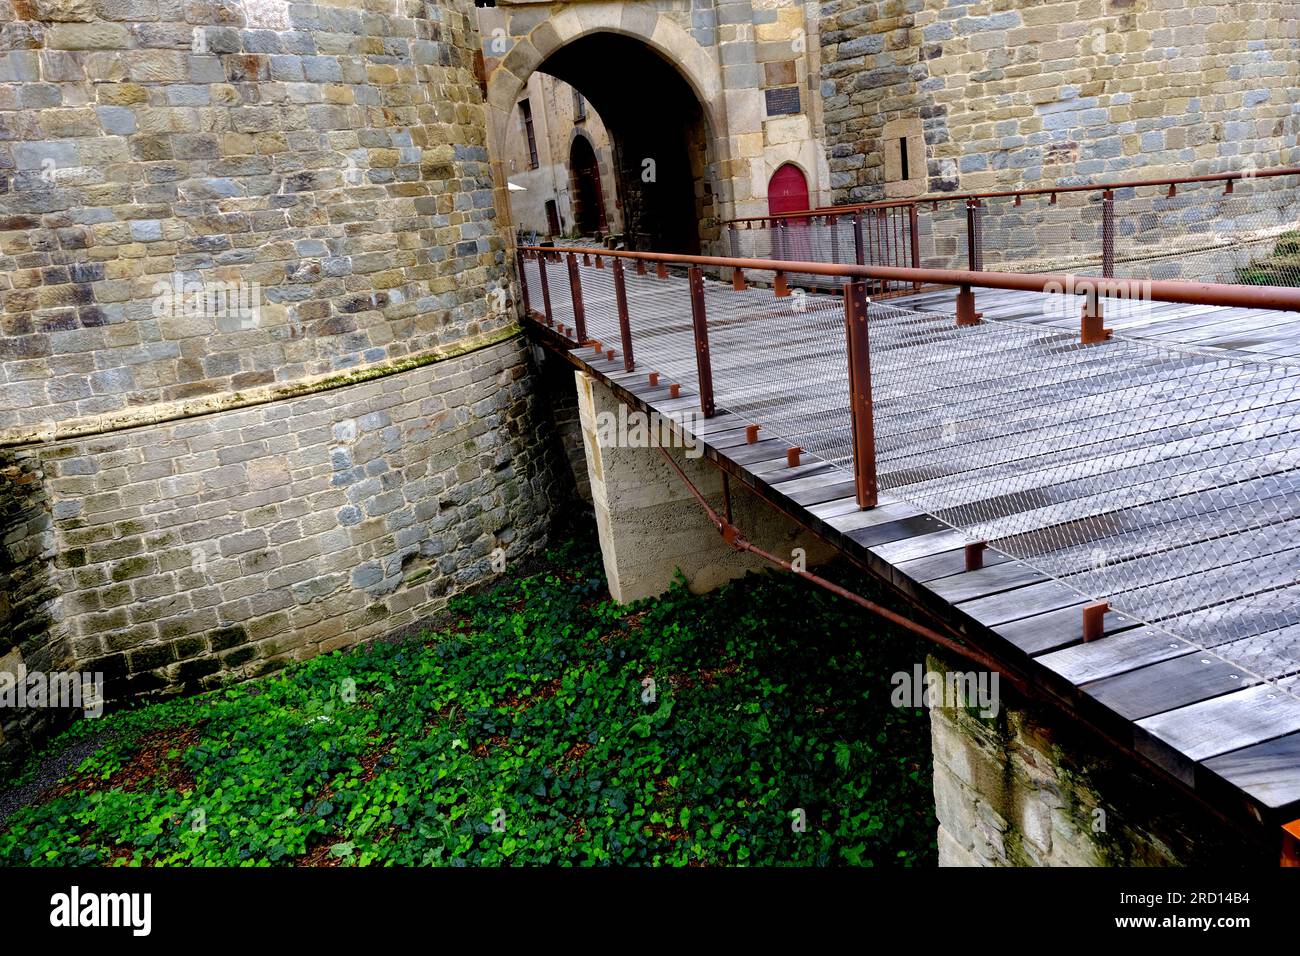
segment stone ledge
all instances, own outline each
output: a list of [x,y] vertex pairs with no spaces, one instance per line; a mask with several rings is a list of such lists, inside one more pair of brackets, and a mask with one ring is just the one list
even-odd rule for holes
[[331,373],[289,383],[281,383],[180,402],[161,403],[127,413],[108,415],[62,423],[45,430],[15,429],[0,432],[0,448],[17,447],[90,436],[142,426],[160,424],[213,413],[249,407],[336,389],[408,371],[475,352],[522,335],[521,326],[512,324],[494,333],[465,339],[452,346],[435,348],[413,358],[383,362],[340,373]]

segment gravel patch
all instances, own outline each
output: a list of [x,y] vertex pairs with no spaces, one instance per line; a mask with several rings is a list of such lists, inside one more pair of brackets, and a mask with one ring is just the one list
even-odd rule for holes
[[70,773],[87,757],[118,734],[114,731],[105,731],[77,743],[43,761],[33,778],[22,786],[0,792],[0,826],[4,825],[10,816],[18,810],[33,803],[38,797]]

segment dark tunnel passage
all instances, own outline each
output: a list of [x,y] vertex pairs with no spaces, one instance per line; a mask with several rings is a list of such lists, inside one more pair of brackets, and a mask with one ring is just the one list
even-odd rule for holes
[[597,33],[576,40],[549,56],[537,69],[565,81],[581,92],[601,116],[612,140],[616,181],[623,213],[626,245],[632,249],[696,254],[716,233],[715,197],[709,172],[712,145],[704,112],[692,88],[672,65],[638,40],[610,33]]

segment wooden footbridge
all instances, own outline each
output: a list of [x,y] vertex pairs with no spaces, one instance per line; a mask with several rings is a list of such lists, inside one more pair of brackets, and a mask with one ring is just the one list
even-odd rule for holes
[[1222,812],[1284,827],[1300,816],[1300,339],[1300,288],[729,257],[700,257],[532,247],[517,252],[523,305],[539,337],[635,408],[659,414],[704,444],[708,460],[857,562],[881,574],[984,658],[1080,715],[1118,746],[1159,768]]

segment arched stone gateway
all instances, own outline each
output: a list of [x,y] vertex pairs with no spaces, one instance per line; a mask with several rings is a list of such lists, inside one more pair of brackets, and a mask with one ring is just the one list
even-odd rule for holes
[[662,0],[650,3],[538,3],[525,0],[477,10],[483,45],[490,145],[497,190],[504,190],[503,145],[515,129],[512,112],[529,75],[538,70],[554,74],[579,89],[598,110],[614,138],[618,182],[629,245],[720,252],[715,245],[721,219],[765,213],[767,182],[781,164],[792,161],[811,172],[809,186],[816,204],[830,201],[825,149],[814,131],[821,128],[820,99],[810,78],[819,72],[816,24],[805,22],[803,6],[792,3],[738,4],[692,11]]

